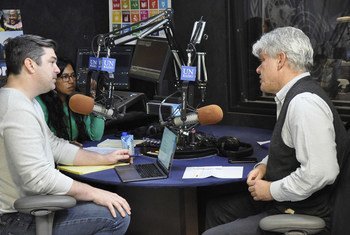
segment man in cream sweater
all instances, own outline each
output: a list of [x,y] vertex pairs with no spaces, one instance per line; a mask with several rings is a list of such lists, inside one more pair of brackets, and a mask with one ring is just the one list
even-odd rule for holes
[[55,137],[46,124],[43,113],[38,102],[33,98],[54,89],[57,75],[60,71],[56,64],[57,57],[55,53],[56,43],[51,40],[32,35],[24,35],[6,40],[5,47],[8,79],[6,85],[0,89],[0,222],[0,233],[13,234],[35,234],[35,225],[33,216],[19,213],[13,207],[14,201],[22,197],[41,194],[64,195],[69,195],[75,198],[78,202],[76,206],[67,210],[56,212],[53,227],[53,234],[124,234],[129,226],[131,210],[126,200],[115,193],[96,188],[74,180],[55,169],[55,163],[75,165],[101,165],[112,164],[130,157],[126,150],[115,151],[109,154],[103,155],[83,150],[62,139]]

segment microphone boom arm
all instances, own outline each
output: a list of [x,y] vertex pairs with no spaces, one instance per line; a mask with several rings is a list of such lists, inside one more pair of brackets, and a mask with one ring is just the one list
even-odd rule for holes
[[[190,81],[181,81],[179,76],[182,66],[192,66],[192,64],[197,63],[197,73],[196,82],[201,93],[201,100],[204,102],[206,86],[208,80],[205,62],[205,52],[196,52],[196,45],[201,43],[206,22],[201,19],[195,23],[191,37],[186,51],[187,55],[187,61],[185,62],[183,51],[180,51],[174,36],[173,13],[172,9],[167,9],[162,12],[149,18],[112,31],[105,34],[99,34],[93,39],[97,38],[97,58],[102,47],[106,48],[108,52],[114,47],[118,45],[122,45],[135,40],[143,38],[155,32],[164,31],[168,44],[173,56],[173,63],[175,74],[175,85],[177,89],[181,94],[182,98],[182,105],[180,115],[184,124],[180,126],[178,131],[179,133],[188,132],[189,126],[194,127],[191,125],[186,126],[187,110],[190,108],[187,101],[189,93],[188,90],[190,85]],[[206,40],[208,35],[203,35]],[[202,76],[202,70],[203,72],[203,79]]]
[[[172,9],[168,8],[162,12],[149,18],[112,31],[108,33],[98,35],[97,44],[100,47],[105,47],[110,48],[130,42],[136,39],[139,39],[147,36],[154,32],[164,31],[168,42],[168,44],[171,50],[177,50],[177,44],[173,35],[173,18],[172,20],[173,13]],[[130,35],[130,37],[126,37]]]
[[[173,13],[172,9],[167,9],[162,12],[149,18],[118,29],[112,31],[104,34],[100,34],[94,37],[96,39],[97,47],[97,57],[98,59],[101,50],[104,46],[107,50],[107,57],[111,56],[110,55],[110,49],[118,45],[122,45],[135,40],[143,38],[155,32],[164,31],[169,47],[172,52],[174,59],[175,75],[177,75],[179,70],[181,72],[181,67],[184,63],[183,55],[179,52],[177,44],[173,32],[174,27],[173,24]],[[175,76],[176,78],[175,85],[178,89],[180,86],[180,81],[179,76]],[[109,99],[107,106],[110,107],[111,100],[109,95]],[[97,76],[100,72],[98,71],[93,75]],[[94,51],[93,45],[94,39],[92,42],[92,50]],[[90,86],[91,79],[87,82]],[[108,88],[110,94],[111,87]]]

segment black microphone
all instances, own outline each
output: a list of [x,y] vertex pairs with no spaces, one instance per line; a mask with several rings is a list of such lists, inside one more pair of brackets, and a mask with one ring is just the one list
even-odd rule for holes
[[199,44],[201,42],[203,34],[205,28],[206,22],[202,20],[202,16],[201,19],[198,21],[196,21],[193,27],[192,33],[191,36],[190,43],[197,44]]
[[203,102],[205,101],[206,93],[206,83],[200,82],[198,86],[198,87],[200,91],[201,101]]

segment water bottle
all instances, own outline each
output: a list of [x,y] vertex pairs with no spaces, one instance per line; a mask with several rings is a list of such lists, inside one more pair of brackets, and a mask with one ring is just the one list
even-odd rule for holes
[[128,149],[128,147],[127,143],[128,133],[126,132],[122,132],[121,137],[121,141],[122,149]]
[[134,139],[133,135],[130,135],[126,132],[122,132],[121,138],[122,148],[124,149],[128,149],[130,155],[134,155]]

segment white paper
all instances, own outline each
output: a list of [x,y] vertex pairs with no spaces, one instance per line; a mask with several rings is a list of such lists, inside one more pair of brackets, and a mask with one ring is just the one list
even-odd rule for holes
[[104,147],[85,147],[87,148],[83,148],[86,150],[96,152],[102,154],[106,154],[110,153],[119,149],[120,149],[122,148],[118,148]]
[[[100,143],[96,145],[99,147],[105,147],[116,148],[121,149],[122,147],[121,140],[119,139],[107,139],[103,141]],[[134,140],[134,145],[140,144],[141,143],[145,141],[143,140]]]
[[213,177],[227,179],[238,179],[243,177],[243,166],[207,166],[205,167],[186,167],[185,171],[182,178],[185,179],[194,179],[198,178],[198,179],[210,177],[212,176]]
[[266,140],[268,141],[257,141],[258,144],[261,145],[269,144],[270,142],[270,140]]

